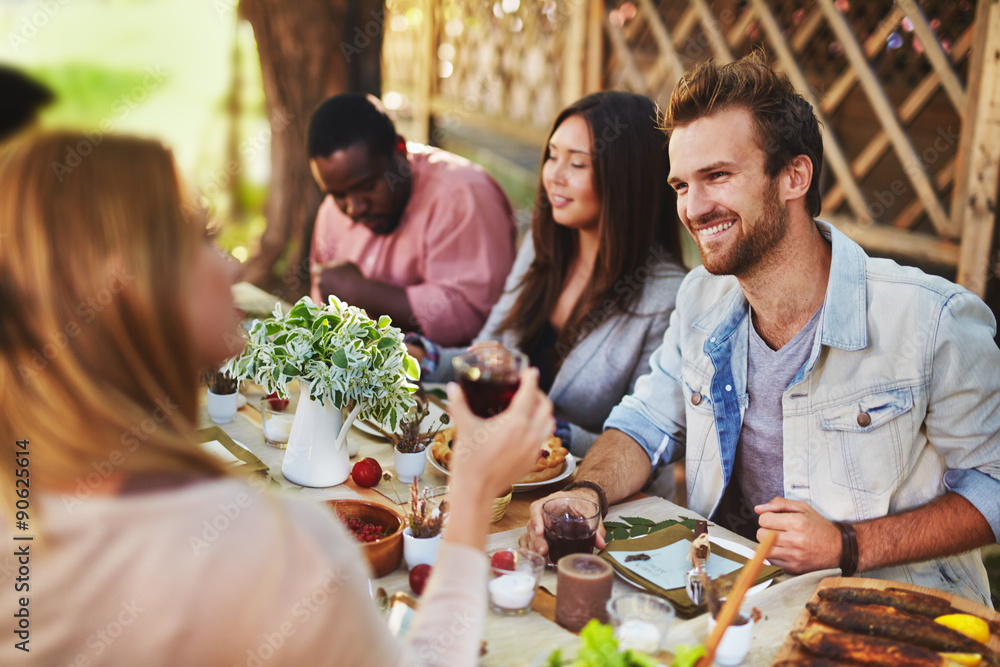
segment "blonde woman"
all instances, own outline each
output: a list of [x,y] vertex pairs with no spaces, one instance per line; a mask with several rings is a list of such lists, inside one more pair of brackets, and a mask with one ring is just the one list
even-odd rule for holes
[[[528,371],[500,429],[471,416],[458,389],[450,394],[461,433],[488,433],[475,447],[460,442],[452,488],[455,506],[438,564],[423,598],[415,638],[407,646],[389,636],[369,597],[366,569],[353,541],[326,510],[314,503],[263,493],[232,477],[194,444],[198,370],[239,352],[239,314],[232,304],[228,266],[206,238],[203,226],[185,217],[186,206],[171,154],[156,142],[107,136],[96,146],[84,135],[65,133],[21,139],[0,155],[0,482],[0,540],[21,555],[0,557],[3,574],[0,664],[248,665],[261,663],[314,665],[475,664],[485,609],[483,594],[487,566],[483,553],[492,498],[533,466],[539,443],[552,428],[551,405],[537,389],[537,373]],[[56,169],[71,147],[85,158],[69,171]],[[463,632],[454,632],[454,618],[463,618]]]

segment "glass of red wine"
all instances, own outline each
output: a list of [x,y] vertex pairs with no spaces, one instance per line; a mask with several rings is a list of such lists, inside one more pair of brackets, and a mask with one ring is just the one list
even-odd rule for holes
[[482,418],[489,418],[505,410],[509,405],[519,386],[521,372],[529,366],[528,358],[523,353],[496,346],[469,350],[452,360],[455,370],[468,404],[473,413]]
[[562,557],[570,554],[579,553],[592,554],[595,545],[596,533],[600,518],[600,507],[592,501],[576,498],[557,498],[545,502],[542,507],[544,530],[543,534],[548,546],[548,553],[550,568],[554,568]]

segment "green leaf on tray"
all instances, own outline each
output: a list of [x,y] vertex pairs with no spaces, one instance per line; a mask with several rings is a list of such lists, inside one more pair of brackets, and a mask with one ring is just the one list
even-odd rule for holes
[[644,518],[640,517],[622,517],[622,520],[634,526],[649,526],[654,525],[655,522],[649,519]]
[[657,522],[641,517],[621,517],[622,521],[607,521],[603,524],[606,530],[605,540],[609,542],[615,540],[627,539],[639,537],[679,524],[692,531],[695,529],[695,519],[682,517],[678,520],[669,519]]

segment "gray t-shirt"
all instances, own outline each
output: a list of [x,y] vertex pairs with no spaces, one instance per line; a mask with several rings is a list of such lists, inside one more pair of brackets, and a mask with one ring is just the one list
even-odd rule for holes
[[735,457],[733,473],[724,501],[719,508],[725,516],[716,513],[715,520],[726,527],[754,540],[758,525],[753,507],[783,495],[783,422],[782,401],[783,393],[808,359],[812,348],[822,309],[821,307],[793,339],[777,350],[771,349],[758,333],[751,320],[748,349],[747,386],[749,401],[745,412]]

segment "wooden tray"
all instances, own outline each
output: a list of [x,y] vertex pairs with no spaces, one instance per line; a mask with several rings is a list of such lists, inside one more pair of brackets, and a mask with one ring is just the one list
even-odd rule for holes
[[[829,588],[839,587],[864,588],[881,590],[896,588],[928,594],[949,601],[956,610],[977,615],[989,621],[1000,622],[1000,614],[986,607],[955,595],[929,588],[894,581],[854,577],[850,578],[840,577],[830,577],[821,581],[809,602],[819,602],[819,591]],[[792,627],[783,645],[775,657],[774,662],[805,657],[808,656],[792,638],[792,634],[806,628],[810,623],[811,615],[805,607]],[[1000,653],[1000,637],[993,633],[986,645]]]

